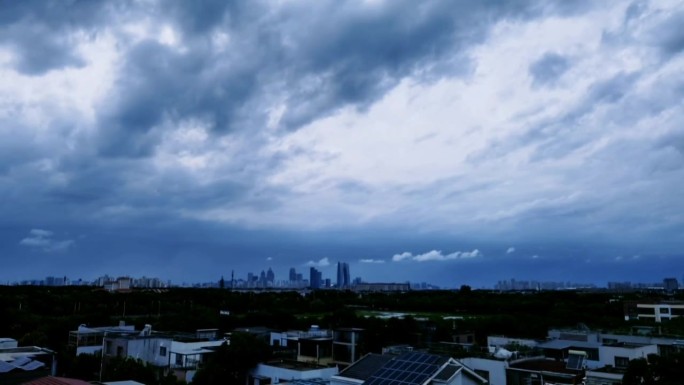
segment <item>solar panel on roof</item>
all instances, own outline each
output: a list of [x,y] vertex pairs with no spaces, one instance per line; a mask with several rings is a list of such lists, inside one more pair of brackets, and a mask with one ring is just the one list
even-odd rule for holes
[[22,357],[19,357],[10,362],[10,364],[18,367],[22,366],[32,361],[31,359],[25,356],[20,356]]
[[14,369],[16,369],[17,368],[4,361],[0,360],[0,373],[6,373]]
[[402,355],[387,363],[367,380],[363,385],[401,385],[422,384],[439,370],[444,359],[443,357],[420,353],[413,352]]
[[20,367],[22,369],[26,371],[29,371],[37,369],[43,367],[45,364],[39,361],[32,361]]

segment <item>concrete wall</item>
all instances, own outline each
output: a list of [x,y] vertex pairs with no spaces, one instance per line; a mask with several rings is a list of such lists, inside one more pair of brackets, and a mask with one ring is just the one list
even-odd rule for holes
[[337,367],[320,368],[305,370],[298,370],[279,367],[266,364],[259,364],[252,372],[253,377],[254,376],[270,377],[272,384],[285,381],[294,380],[319,378],[328,379],[339,372]]
[[469,357],[458,360],[474,371],[479,370],[487,371],[489,374],[489,385],[506,385],[506,370],[507,364],[505,361],[482,358]]
[[658,354],[658,349],[657,345],[645,345],[647,346],[635,347],[603,346],[599,349],[600,361],[603,366],[609,365],[614,366],[615,364],[615,357],[627,357],[630,361],[639,358],[645,358],[650,354]]
[[498,336],[488,336],[487,339],[488,346],[502,347],[508,345],[515,344],[523,346],[531,347],[535,347],[538,345],[538,341],[530,339],[513,338]]
[[[128,344],[126,353],[128,357],[141,360],[149,364],[157,366],[168,366],[170,358],[172,342],[171,339],[161,338],[143,338],[137,339],[128,340]],[[166,350],[165,355],[162,355],[162,346]]]

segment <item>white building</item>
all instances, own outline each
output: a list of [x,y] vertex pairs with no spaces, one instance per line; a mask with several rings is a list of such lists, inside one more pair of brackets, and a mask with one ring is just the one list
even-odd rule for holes
[[168,368],[170,365],[170,352],[172,344],[172,338],[167,336],[153,335],[150,325],[146,325],[142,332],[138,334],[124,333],[107,333],[104,337],[104,357],[127,357],[142,361],[149,365]]
[[216,340],[212,341],[185,342],[177,341],[172,341],[171,346],[169,363],[171,368],[178,379],[190,383],[200,365],[206,362],[207,356],[213,354],[217,348],[225,343],[229,344],[228,340]]
[[684,316],[684,302],[664,302],[651,304],[641,303],[636,305],[637,319],[642,320],[653,320],[657,323],[669,320],[673,318]]
[[124,321],[121,321],[118,326],[89,327],[83,324],[78,327],[77,330],[69,332],[69,346],[75,349],[76,356],[83,354],[94,354],[101,351],[103,346],[103,340],[106,333],[122,333],[139,334],[141,331],[136,331],[134,325],[126,325]]
[[249,385],[274,384],[299,380],[305,380],[320,379],[327,380],[338,373],[338,366],[326,366],[304,363],[296,361],[281,361],[279,362],[261,363],[254,369],[250,372]]

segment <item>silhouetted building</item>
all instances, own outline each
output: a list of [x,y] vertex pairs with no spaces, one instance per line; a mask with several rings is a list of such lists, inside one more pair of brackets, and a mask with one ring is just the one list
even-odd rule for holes
[[337,267],[337,288],[348,288],[350,285],[350,278],[349,267],[348,263],[342,262],[338,262]]
[[322,272],[318,271],[316,268],[312,267],[310,269],[310,277],[309,281],[310,283],[310,287],[313,289],[317,289],[321,288],[322,284]]
[[663,281],[663,286],[665,291],[671,293],[676,291],[679,289],[679,285],[677,279],[675,278],[665,278]]

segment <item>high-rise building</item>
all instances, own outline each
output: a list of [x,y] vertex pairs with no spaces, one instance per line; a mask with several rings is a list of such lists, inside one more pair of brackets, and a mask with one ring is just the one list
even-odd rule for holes
[[337,288],[348,288],[350,285],[350,278],[349,267],[348,263],[342,262],[338,262],[337,267]]
[[275,280],[275,275],[270,266],[266,274],[266,280],[271,284],[273,284]]
[[289,271],[289,280],[291,283],[296,282],[297,278],[297,274],[295,269],[293,266]]
[[318,271],[316,268],[312,267],[310,269],[310,277],[309,281],[310,283],[310,287],[313,289],[317,289],[321,288],[322,282],[322,272]]
[[678,290],[679,288],[679,284],[676,278],[665,278],[663,281],[663,286],[665,291],[670,292],[674,292]]

